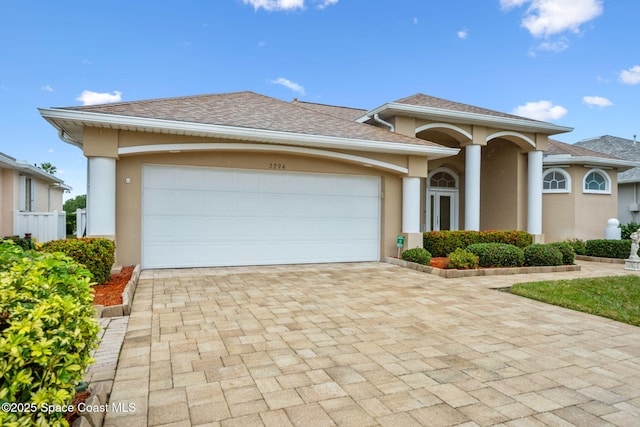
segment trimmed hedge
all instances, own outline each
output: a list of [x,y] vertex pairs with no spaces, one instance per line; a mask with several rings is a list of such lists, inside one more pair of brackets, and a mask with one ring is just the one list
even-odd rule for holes
[[580,239],[570,239],[563,242],[569,244],[573,249],[576,255],[586,255],[586,242]]
[[532,236],[527,232],[515,230],[509,231],[475,231],[462,230],[458,231],[433,231],[424,233],[423,238],[423,247],[434,256],[439,257],[445,257],[459,248],[466,249],[470,244],[487,243],[499,243],[515,245],[520,248],[524,248],[533,242]]
[[558,249],[552,245],[540,244],[532,244],[524,249],[525,264],[529,266],[555,266],[562,265],[563,259],[563,253]]
[[524,265],[524,253],[522,249],[514,245],[502,243],[480,243],[467,246],[467,251],[471,252],[478,256],[479,260],[479,266],[484,267],[518,267]]
[[597,240],[588,240],[586,243],[586,256],[602,257],[625,259],[629,258],[631,250],[631,240],[613,240],[599,239]]
[[428,251],[423,248],[418,247],[416,248],[408,249],[402,252],[401,258],[404,260],[424,265],[429,265],[432,257]]
[[64,417],[65,413],[56,411],[51,407],[71,405],[75,392],[75,387],[83,378],[87,367],[93,362],[91,351],[97,347],[99,327],[94,315],[93,300],[91,292],[91,273],[70,258],[60,253],[43,253],[31,250],[26,251],[9,241],[0,241],[0,379],[0,402],[18,404],[29,409],[22,412],[0,411],[0,425],[49,425],[53,426],[68,425]]
[[555,242],[547,244],[557,249],[561,252],[562,256],[562,265],[573,265],[575,262],[575,257],[576,253],[572,245],[566,242]]
[[621,230],[621,239],[625,240],[630,239],[631,234],[635,232],[639,229],[640,229],[640,224],[633,222],[624,225],[620,224],[619,227]]
[[473,253],[467,250],[459,248],[453,252],[448,255],[449,261],[446,268],[451,269],[473,269],[479,266],[479,257]]
[[80,239],[71,239],[50,241],[42,245],[41,251],[46,252],[62,252],[87,268],[93,275],[94,279],[97,284],[101,284],[105,283],[109,280],[111,271],[115,258],[115,243],[111,240],[104,238],[82,238]]

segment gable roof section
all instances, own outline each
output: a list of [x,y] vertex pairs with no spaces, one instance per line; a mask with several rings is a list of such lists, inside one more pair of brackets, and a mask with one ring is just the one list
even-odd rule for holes
[[[576,143],[575,145],[602,153],[612,155],[627,160],[640,161],[640,143],[634,140],[607,135],[597,137],[584,139]],[[618,183],[627,183],[640,182],[640,166],[620,173],[618,173]]]
[[619,171],[625,171],[638,165],[637,162],[621,159],[612,155],[602,153],[578,146],[564,143],[549,138],[549,150],[543,154],[543,164],[546,166],[556,166],[568,164],[579,164],[587,166],[615,168]]
[[368,122],[377,114],[385,119],[395,115],[415,117],[424,119],[457,123],[463,123],[497,127],[509,130],[540,133],[550,135],[573,131],[573,128],[561,126],[470,105],[447,100],[419,93],[381,106],[371,110],[357,120],[361,122]]
[[457,150],[441,146],[432,142],[405,136],[300,106],[251,92],[236,92],[223,94],[205,95],[127,102],[89,106],[40,109],[40,114],[58,129],[65,141],[82,146],[82,127],[89,126],[184,135],[217,137],[225,139],[282,144],[388,152],[402,152],[440,157],[456,154]]

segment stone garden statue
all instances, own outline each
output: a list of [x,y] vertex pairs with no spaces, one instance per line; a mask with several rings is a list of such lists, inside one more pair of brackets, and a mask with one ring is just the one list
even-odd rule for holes
[[637,261],[640,260],[640,256],[639,258],[638,253],[640,238],[640,228],[634,232],[630,235],[630,237],[632,241],[631,246],[631,250],[629,258],[631,260]]

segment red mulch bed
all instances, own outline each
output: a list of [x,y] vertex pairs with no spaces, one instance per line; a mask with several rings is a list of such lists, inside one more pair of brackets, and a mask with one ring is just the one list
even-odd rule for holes
[[449,261],[447,257],[433,257],[431,260],[429,266],[442,269],[446,269],[447,264],[448,265]]
[[134,268],[134,266],[124,266],[119,274],[111,274],[109,281],[104,284],[93,286],[94,296],[94,304],[97,305],[109,306],[122,304],[122,293],[128,282],[131,278]]
[[[91,393],[87,389],[87,391],[76,393],[72,402],[72,406],[74,409],[77,408],[78,404],[87,400]],[[78,412],[74,410],[65,414],[65,418],[71,426],[75,420],[79,418]]]

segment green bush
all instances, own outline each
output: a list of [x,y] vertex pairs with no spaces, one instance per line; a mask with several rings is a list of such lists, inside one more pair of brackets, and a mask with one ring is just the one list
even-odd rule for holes
[[529,266],[554,266],[561,265],[563,260],[563,255],[560,250],[550,245],[542,244],[532,244],[524,249],[525,264]]
[[16,235],[12,236],[10,236],[4,237],[4,240],[10,240],[20,247],[25,250],[34,249],[34,246],[33,239],[22,238]]
[[586,255],[586,242],[580,239],[570,239],[563,242],[572,246],[573,249],[576,255]]
[[473,253],[461,248],[458,248],[447,256],[449,261],[446,268],[451,269],[472,269],[478,267],[479,263],[479,257]]
[[586,255],[590,256],[599,257],[626,259],[629,257],[631,249],[631,240],[612,240],[598,239],[596,240],[588,240],[586,243]]
[[510,231],[465,231],[435,231],[423,233],[423,244],[424,248],[437,257],[444,257],[458,248],[467,248],[470,244],[485,243],[498,243],[511,244],[521,248],[524,248],[532,243],[532,237],[528,232],[514,230]]
[[555,242],[547,244],[557,249],[561,252],[562,256],[562,265],[573,265],[575,260],[575,256],[576,254],[574,249],[572,245],[566,242]]
[[109,280],[111,269],[113,265],[115,257],[115,245],[113,241],[105,238],[83,238],[79,239],[71,239],[51,241],[43,244],[41,250],[45,252],[62,252],[87,268],[93,275],[94,279],[97,284],[101,284],[105,283]]
[[403,260],[404,260],[424,265],[429,265],[432,256],[428,251],[423,248],[418,247],[416,248],[408,249],[403,252],[401,256]]
[[467,246],[468,251],[473,253],[479,257],[479,266],[484,267],[516,267],[524,265],[524,251],[517,246],[503,243],[480,243]]
[[46,411],[42,409],[71,404],[75,391],[75,386],[83,379],[86,369],[92,362],[91,351],[96,348],[99,329],[94,314],[90,272],[65,255],[27,251],[8,241],[0,241],[0,402],[18,403],[26,405],[31,410],[23,412],[0,411],[0,425],[25,426],[29,425],[56,426],[68,425],[62,412]]
[[625,240],[630,239],[631,234],[636,231],[640,228],[640,224],[633,222],[624,225],[620,224],[619,227],[621,230],[621,239]]

